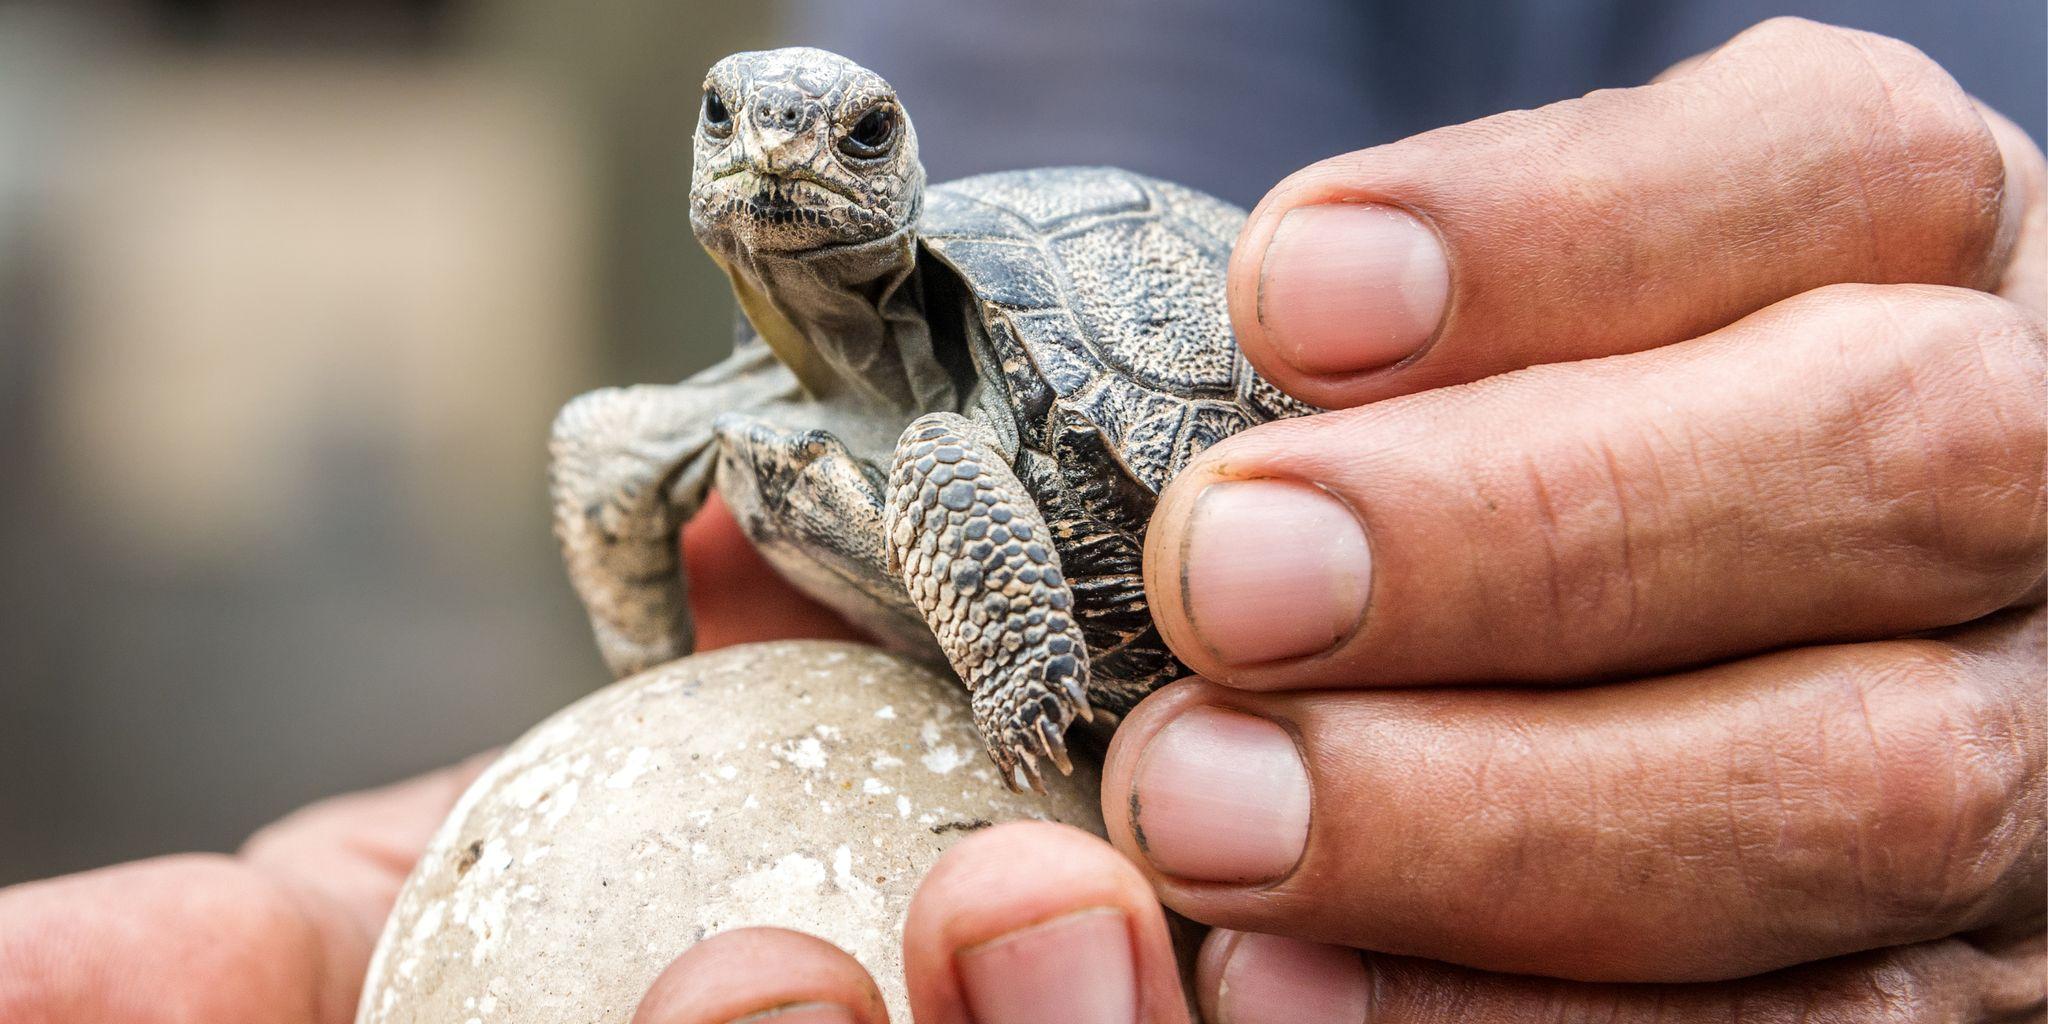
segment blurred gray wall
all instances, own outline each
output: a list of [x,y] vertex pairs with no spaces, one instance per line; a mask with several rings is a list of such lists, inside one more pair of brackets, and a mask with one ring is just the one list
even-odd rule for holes
[[605,679],[549,539],[543,480],[546,424],[563,399],[600,383],[677,378],[712,361],[730,341],[729,295],[687,229],[690,140],[703,68],[727,51],[774,42],[773,10],[760,5],[637,0],[452,3],[346,0],[317,5],[187,2],[0,4],[0,426],[11,443],[0,447],[0,884],[176,849],[231,849],[252,829],[315,797],[396,779],[504,742]]
[[1316,160],[1511,109],[1536,107],[1599,89],[1634,86],[1772,16],[1795,15],[1889,35],[1917,45],[1975,94],[2042,139],[2048,111],[2048,4],[2035,0],[1413,0],[788,0],[791,33],[880,69],[908,100],[933,181],[1015,167],[1106,163],[1167,177],[1249,207],[1282,177]]

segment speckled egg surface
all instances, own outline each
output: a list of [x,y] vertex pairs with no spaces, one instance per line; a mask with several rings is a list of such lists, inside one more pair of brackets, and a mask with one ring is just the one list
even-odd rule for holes
[[1048,777],[1049,796],[1010,793],[997,779],[968,717],[959,683],[876,649],[840,643],[779,641],[687,657],[602,690],[552,717],[508,748],[459,801],[398,897],[367,976],[357,1024],[517,1024],[627,1022],[649,983],[674,957],[704,936],[741,926],[774,925],[816,934],[845,948],[870,969],[897,1017],[907,1020],[897,936],[917,881],[946,847],[990,822],[1042,817],[1102,832],[1094,768],[1078,764],[1073,778]]

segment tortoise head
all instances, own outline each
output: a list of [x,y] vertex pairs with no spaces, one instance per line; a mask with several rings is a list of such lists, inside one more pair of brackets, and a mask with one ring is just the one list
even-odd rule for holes
[[876,241],[913,227],[921,205],[924,178],[914,131],[886,80],[837,54],[809,47],[739,53],[719,61],[706,76],[696,132],[691,207],[693,228],[705,246],[720,256],[791,254]]

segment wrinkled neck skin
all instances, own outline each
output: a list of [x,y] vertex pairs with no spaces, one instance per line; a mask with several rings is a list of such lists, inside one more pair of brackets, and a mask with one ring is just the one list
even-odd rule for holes
[[745,314],[784,363],[790,366],[810,396],[822,400],[845,400],[907,416],[957,407],[959,399],[953,382],[935,354],[914,271],[917,248],[914,231],[907,229],[871,242],[789,253],[762,253],[738,245],[717,257],[728,273]]

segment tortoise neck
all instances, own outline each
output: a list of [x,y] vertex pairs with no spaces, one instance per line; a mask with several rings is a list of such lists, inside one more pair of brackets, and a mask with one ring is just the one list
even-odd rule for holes
[[908,229],[872,242],[794,253],[758,253],[742,249],[720,260],[729,274],[743,310],[768,344],[815,398],[850,397],[897,411],[918,412],[954,408],[958,396],[953,381],[935,353],[916,273],[917,242]]

